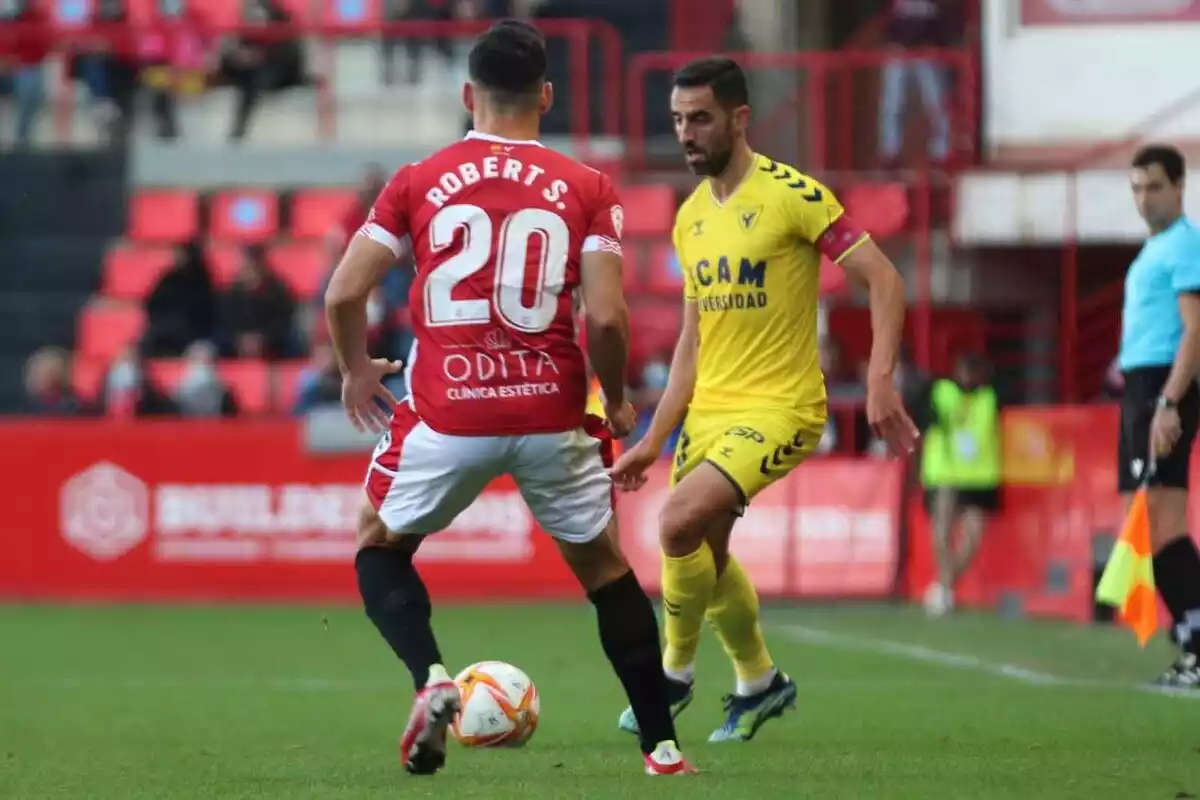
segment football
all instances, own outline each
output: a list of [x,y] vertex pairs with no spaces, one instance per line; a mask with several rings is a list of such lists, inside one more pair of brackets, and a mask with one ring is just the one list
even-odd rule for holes
[[520,747],[529,741],[538,724],[540,705],[537,688],[528,675],[520,669],[508,663],[497,661],[485,661],[470,665],[454,678],[461,697],[460,710],[451,724],[452,735],[463,747]]

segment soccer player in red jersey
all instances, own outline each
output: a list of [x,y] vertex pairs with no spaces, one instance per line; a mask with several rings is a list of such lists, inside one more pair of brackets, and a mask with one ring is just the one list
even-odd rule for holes
[[[635,414],[623,394],[628,347],[628,313],[621,282],[622,209],[609,178],[537,143],[540,119],[552,102],[543,36],[528,24],[503,20],[477,39],[469,56],[470,79],[462,93],[475,127],[466,138],[398,171],[387,184],[333,276],[325,298],[330,329],[343,374],[343,401],[350,419],[358,428],[386,429],[368,468],[355,567],[366,613],[412,675],[417,693],[400,745],[400,757],[409,773],[430,774],[444,765],[447,728],[460,702],[432,632],[430,598],[412,560],[424,537],[445,528],[498,475],[512,475],[540,527],[551,535],[595,607],[602,645],[638,716],[646,772],[657,775],[691,772],[676,745],[653,607],[618,548],[610,477],[611,434],[624,435],[633,427]],[[399,365],[367,358],[367,296],[410,238],[412,243],[418,269],[410,294],[415,343],[405,368],[409,397],[399,404],[380,381]],[[604,393],[608,424],[585,414],[588,388],[584,355],[577,343],[574,308],[578,291],[586,310],[588,355]]]

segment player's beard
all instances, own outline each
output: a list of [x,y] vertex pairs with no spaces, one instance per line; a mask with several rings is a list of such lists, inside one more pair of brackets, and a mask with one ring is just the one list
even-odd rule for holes
[[733,149],[731,145],[732,136],[728,135],[720,142],[716,143],[707,151],[697,147],[692,150],[701,154],[704,158],[694,162],[689,162],[688,166],[695,175],[708,177],[721,175],[727,168],[732,157]]

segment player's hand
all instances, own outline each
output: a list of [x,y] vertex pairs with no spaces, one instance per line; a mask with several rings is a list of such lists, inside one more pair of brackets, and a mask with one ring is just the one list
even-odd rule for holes
[[[373,359],[343,373],[342,399],[349,421],[358,431],[382,432],[389,425],[393,407],[398,403],[393,393],[382,383],[383,377],[400,372],[403,364],[386,359]],[[380,401],[387,403],[387,410],[380,405]]]
[[1155,456],[1159,458],[1168,456],[1173,450],[1181,436],[1181,420],[1177,409],[1161,407],[1156,410],[1151,423],[1151,443]]
[[889,375],[884,378],[868,379],[866,412],[867,420],[874,435],[886,442],[892,454],[898,457],[905,457],[912,452],[920,435],[919,431],[905,410],[899,393]]
[[609,472],[614,484],[623,491],[628,492],[636,491],[646,484],[648,479],[644,474],[657,459],[661,448],[654,446],[646,437],[634,446],[620,455]]
[[605,404],[605,411],[607,424],[614,437],[620,439],[624,438],[630,434],[636,426],[637,418],[637,413],[632,404],[626,401],[618,405]]

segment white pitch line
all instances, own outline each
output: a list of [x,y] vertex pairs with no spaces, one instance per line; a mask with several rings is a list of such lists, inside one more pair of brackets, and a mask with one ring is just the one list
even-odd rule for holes
[[58,679],[35,679],[28,682],[29,686],[53,686],[66,689],[170,690],[260,691],[282,693],[372,692],[405,685],[403,681],[312,677],[271,677],[170,678],[148,677],[108,678],[66,676]]
[[796,625],[777,625],[772,627],[795,641],[844,650],[851,650],[889,656],[951,668],[970,670],[1008,679],[1029,685],[1128,690],[1200,701],[1200,691],[1066,677],[1029,669],[1015,664],[989,661],[973,655],[940,650],[916,644],[868,636],[853,635]]

